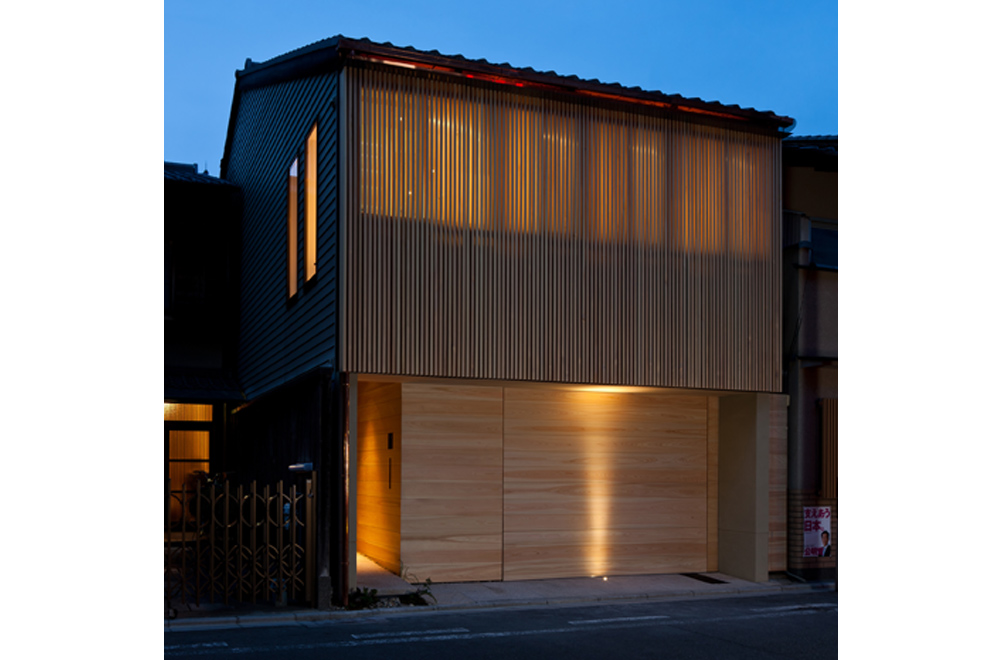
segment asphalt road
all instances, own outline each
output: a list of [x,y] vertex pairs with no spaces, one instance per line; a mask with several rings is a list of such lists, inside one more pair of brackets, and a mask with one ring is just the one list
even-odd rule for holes
[[269,627],[165,633],[164,659],[228,657],[319,659],[339,658],[395,659],[404,655],[409,660],[450,658],[503,659],[540,658],[607,659],[611,658],[736,659],[741,660],[803,658],[818,660],[837,658],[838,613],[836,592],[821,592],[710,599],[649,601],[630,603],[461,611],[386,613],[375,612],[368,618]]

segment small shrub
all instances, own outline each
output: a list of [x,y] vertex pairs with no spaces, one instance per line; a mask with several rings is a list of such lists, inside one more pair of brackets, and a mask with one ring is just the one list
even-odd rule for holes
[[408,605],[428,605],[426,598],[429,598],[436,603],[436,599],[431,592],[431,581],[429,578],[422,583],[418,585],[416,591],[412,593],[401,595],[399,598],[401,604]]
[[347,608],[351,610],[368,609],[376,607],[378,602],[377,589],[371,589],[364,587],[360,588],[356,588],[349,593],[348,598],[348,604]]

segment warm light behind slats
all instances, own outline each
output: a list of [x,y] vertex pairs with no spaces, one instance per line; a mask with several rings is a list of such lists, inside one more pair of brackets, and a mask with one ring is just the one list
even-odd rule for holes
[[756,134],[379,70],[347,68],[344,107],[344,319],[341,358],[345,370],[369,373],[773,391],[780,391],[779,297],[780,139]]

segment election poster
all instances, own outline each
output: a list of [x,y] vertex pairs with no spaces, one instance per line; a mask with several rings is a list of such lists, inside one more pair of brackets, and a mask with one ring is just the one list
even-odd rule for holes
[[804,507],[804,557],[815,557],[832,556],[832,530],[831,507]]

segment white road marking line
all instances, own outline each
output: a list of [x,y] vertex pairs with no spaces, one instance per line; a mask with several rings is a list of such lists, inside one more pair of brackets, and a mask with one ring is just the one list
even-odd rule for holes
[[811,605],[802,605],[780,606],[764,608],[754,608],[750,611],[761,612],[771,612],[792,611],[818,609],[832,609],[837,607],[837,604],[813,604]]
[[171,645],[163,647],[165,651],[178,650],[183,650],[205,648],[215,648],[228,647],[228,644],[224,642],[212,642],[210,643],[199,643],[191,644]]
[[355,639],[363,640],[364,639],[374,639],[400,637],[409,637],[425,635],[432,635],[458,633],[467,633],[470,631],[465,628],[453,628],[451,629],[399,632],[365,633],[350,635]]
[[[473,633],[469,632],[459,633],[431,634],[427,631],[410,636],[398,636],[319,643],[309,643],[289,645],[244,647],[231,647],[221,652],[228,654],[259,653],[278,653],[317,649],[326,649],[407,643],[486,639],[552,634],[579,633],[581,628],[569,626],[560,628]],[[809,608],[790,611],[775,611],[744,615],[716,617],[703,619],[672,619],[667,624],[674,626],[694,626],[715,623],[752,620],[786,616],[797,616],[835,612],[837,610]],[[632,621],[617,620],[617,623],[603,624],[594,624],[595,628],[620,629],[642,627],[644,617],[634,617]],[[221,651],[204,648],[191,650],[188,655],[202,655],[217,654]]]
[[584,620],[577,620],[567,621],[571,625],[586,625],[612,623],[627,622],[643,621],[663,619],[668,619],[671,617],[664,615],[652,615],[652,616],[626,617]]

